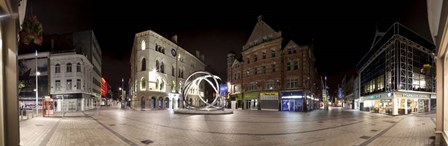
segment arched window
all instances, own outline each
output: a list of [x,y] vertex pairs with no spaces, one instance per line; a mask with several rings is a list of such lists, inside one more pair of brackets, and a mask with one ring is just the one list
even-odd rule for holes
[[146,89],[146,83],[145,78],[142,78],[141,81],[141,89],[144,90]]
[[172,81],[171,92],[175,92],[176,88],[176,84],[175,81]]
[[141,49],[144,50],[146,49],[146,44],[144,40],[142,40],[141,45]]
[[163,90],[164,88],[164,81],[162,80],[160,84],[160,90]]
[[159,69],[159,60],[156,60],[156,68],[157,72],[161,71]]
[[67,63],[66,70],[66,72],[72,72],[72,64],[71,63]]
[[172,69],[172,76],[175,76],[175,69],[173,64]]
[[164,73],[164,63],[162,61],[160,67],[160,72],[163,73]]
[[159,81],[160,80],[156,79],[156,87],[154,88],[158,89],[159,85]]
[[60,64],[56,64],[55,69],[55,73],[60,73],[61,72],[60,69]]
[[156,71],[159,72],[159,62],[160,61],[156,60]]
[[141,64],[141,71],[146,71],[146,60],[147,59],[143,58]]
[[81,72],[81,64],[79,63],[77,63],[77,68],[76,66],[77,72]]

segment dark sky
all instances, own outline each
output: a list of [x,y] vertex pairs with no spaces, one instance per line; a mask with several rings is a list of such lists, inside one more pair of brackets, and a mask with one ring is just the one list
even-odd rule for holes
[[[381,31],[386,30],[393,22],[397,21],[414,30],[429,39],[429,34],[426,15],[426,0],[399,0],[344,2],[315,1],[311,2],[294,1],[294,5],[287,1],[275,1],[265,4],[261,2],[249,2],[249,4],[243,4],[236,2],[196,2],[187,1],[183,3],[171,1],[167,3],[150,3],[141,1],[125,3],[121,1],[108,1],[106,6],[103,1],[88,2],[77,0],[60,1],[56,0],[50,0],[45,3],[60,4],[65,6],[52,8],[52,10],[62,9],[56,13],[47,9],[40,13],[48,13],[41,20],[44,26],[48,33],[55,33],[80,28],[84,29],[90,27],[94,29],[103,52],[103,74],[115,89],[120,83],[123,77],[127,83],[130,74],[129,63],[129,58],[135,33],[150,29],[168,38],[175,34],[178,35],[179,45],[193,53],[198,50],[205,55],[206,61],[222,78],[226,79],[226,57],[228,52],[232,51],[240,53],[257,21],[258,15],[263,15],[263,20],[277,31],[281,30],[288,38],[292,38],[297,44],[310,44],[314,39],[315,53],[318,71],[322,75],[327,75],[330,83],[330,88],[334,88],[347,70],[353,70],[356,64],[368,50],[372,42],[376,26]],[[51,18],[60,18],[53,23]]]

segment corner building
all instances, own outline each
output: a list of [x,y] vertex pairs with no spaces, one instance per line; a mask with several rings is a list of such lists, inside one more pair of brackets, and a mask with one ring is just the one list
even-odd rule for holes
[[230,98],[237,100],[237,107],[243,109],[262,110],[301,111],[308,111],[316,108],[318,100],[316,96],[317,89],[316,82],[318,78],[317,71],[314,65],[315,60],[312,46],[300,46],[291,40],[285,42],[280,31],[275,31],[259,17],[258,21],[255,26],[247,42],[242,48],[241,57],[235,53],[228,53],[228,79]]
[[[135,34],[134,43],[130,60],[131,68],[131,87],[130,91],[131,97],[131,105],[133,108],[150,109],[174,109],[182,107],[182,99],[181,95],[183,84],[187,77],[192,73],[196,71],[204,71],[206,65],[203,63],[204,57],[200,57],[199,52],[196,52],[196,56],[190,53],[181,47],[177,45],[177,36],[174,36],[172,40],[167,39],[153,31],[149,30]],[[197,105],[201,104],[199,97],[194,95],[204,95],[203,87],[196,89],[191,89],[187,94],[191,95],[188,102]]]
[[357,66],[360,79],[359,83],[360,87],[360,109],[366,111],[396,115],[400,115],[409,114],[415,112],[429,112],[435,109],[436,102],[435,85],[435,62],[434,58],[435,48],[433,44],[408,28],[398,23],[394,23],[386,32],[377,32],[371,48],[358,64]]

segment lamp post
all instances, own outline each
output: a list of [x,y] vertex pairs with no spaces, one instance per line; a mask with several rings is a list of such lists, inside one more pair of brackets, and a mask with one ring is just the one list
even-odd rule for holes
[[36,79],[36,87],[35,91],[36,89],[35,93],[36,91],[35,97],[36,95],[35,103],[36,101],[35,105],[36,103],[35,107],[36,111],[36,117],[38,114],[38,77],[40,74],[40,72],[38,72],[38,68],[37,61],[38,63],[37,59],[38,53],[36,49],[35,55],[36,67],[35,65],[36,69],[35,67],[36,71],[36,77],[35,75]]

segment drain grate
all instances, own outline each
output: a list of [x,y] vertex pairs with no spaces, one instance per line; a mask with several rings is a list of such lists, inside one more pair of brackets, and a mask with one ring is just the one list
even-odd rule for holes
[[151,143],[153,143],[153,141],[149,140],[145,140],[141,141],[141,142],[147,145]]
[[109,126],[117,126],[114,124],[109,124]]
[[379,130],[373,129],[369,131],[376,132]]
[[359,138],[365,139],[369,139],[371,137],[369,136],[362,136]]
[[39,124],[34,125],[37,126],[43,126],[45,125]]

